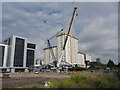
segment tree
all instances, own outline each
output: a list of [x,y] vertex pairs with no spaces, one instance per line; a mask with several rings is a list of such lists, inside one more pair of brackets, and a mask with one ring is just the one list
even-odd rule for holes
[[90,68],[95,68],[95,66],[92,62],[90,65]]
[[107,67],[113,68],[115,65],[113,61],[111,60],[109,60],[108,64],[107,62]]

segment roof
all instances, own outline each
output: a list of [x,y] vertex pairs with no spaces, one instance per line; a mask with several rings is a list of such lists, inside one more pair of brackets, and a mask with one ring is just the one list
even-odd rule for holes
[[76,53],[81,54],[85,55],[83,54],[85,53],[78,52]]
[[57,48],[57,46],[53,46],[49,48],[44,48],[43,50],[49,49],[52,48]]
[[78,38],[70,33],[69,34],[69,35],[68,34],[67,32],[63,32],[59,34],[58,33],[57,37],[64,35],[67,35],[71,37],[77,39],[78,41]]

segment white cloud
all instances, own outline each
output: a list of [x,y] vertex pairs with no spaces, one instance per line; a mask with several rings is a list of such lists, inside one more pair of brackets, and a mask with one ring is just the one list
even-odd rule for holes
[[[79,47],[81,52],[89,53],[95,55],[93,56],[108,57],[106,58],[110,57],[115,56],[117,57],[118,55],[118,25],[117,21],[118,23],[118,18],[117,14],[112,14],[107,17],[101,17],[97,18],[92,21],[87,25],[86,26],[83,31],[79,33]],[[116,58],[117,59],[116,61],[116,63],[118,59]],[[113,59],[115,58],[110,58]]]

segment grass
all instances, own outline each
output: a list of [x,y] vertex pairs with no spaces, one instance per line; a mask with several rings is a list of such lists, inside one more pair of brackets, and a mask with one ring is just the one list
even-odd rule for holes
[[[103,74],[89,73],[82,73],[78,74],[69,74],[70,76],[70,78],[63,79],[59,80],[46,80],[50,82],[49,88],[59,88],[57,89],[62,88],[120,88],[120,81],[117,76],[116,76],[113,74],[105,74],[101,73]],[[32,89],[39,88],[44,88],[44,85],[42,85],[38,83],[34,83],[34,84],[22,87],[17,87],[20,88],[34,88]]]
[[52,80],[48,80],[51,82],[50,87],[51,88],[120,88],[120,81],[115,75],[111,74],[93,75],[95,74],[86,73],[88,74],[75,74],[69,75],[72,77],[68,79],[63,79],[58,81]]

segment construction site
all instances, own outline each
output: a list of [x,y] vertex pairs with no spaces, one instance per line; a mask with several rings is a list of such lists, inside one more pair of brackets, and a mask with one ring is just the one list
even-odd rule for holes
[[14,2],[16,3],[10,3],[4,2],[2,5],[2,31],[1,29],[3,35],[0,44],[0,88],[11,90],[15,88],[22,89],[22,90],[39,88],[61,88],[59,89],[68,88],[81,88],[79,89],[88,88],[92,89],[95,88],[102,88],[100,89],[107,88],[120,88],[120,63],[114,63],[113,61],[119,60],[115,57],[118,56],[117,49],[117,42],[118,38],[117,35],[118,33],[116,23],[118,11],[118,6],[117,8],[118,3],[96,3],[98,2],[93,3],[89,2],[85,3],[72,2],[68,3],[63,2],[57,3],[59,2],[55,2],[49,3],[51,2],[30,3],[24,2],[20,3]]
[[[76,15],[77,17],[76,9],[77,11],[77,7],[74,7],[74,9],[71,20],[69,26],[68,31],[66,32],[64,32],[64,29],[62,29],[54,35],[51,38],[47,39],[47,48],[44,48],[44,65],[49,65],[49,69],[50,68],[58,69],[64,67],[66,68],[71,67],[75,67],[76,64],[79,68],[80,67],[86,68],[89,67],[89,63],[90,63],[92,58],[91,57],[90,55],[82,53],[78,51],[78,38],[75,36],[71,34],[71,29],[73,22],[75,18]],[[56,46],[52,46],[51,40],[54,38],[57,38],[57,44]]]
[[[71,67],[75,67],[75,66],[84,68],[88,68],[90,65],[90,63],[92,60],[91,56],[89,54],[78,51],[78,42],[79,42],[78,38],[71,33],[71,28],[76,16],[79,15],[75,12],[77,11],[77,7],[74,7],[74,8],[71,19],[69,25],[68,30],[64,31],[64,29],[62,29],[58,32],[45,41],[47,41],[47,47],[43,49],[44,58],[43,61],[37,60],[36,59],[36,54],[37,44],[30,42],[28,42],[26,38],[14,35],[9,38],[5,40],[4,39],[2,44],[0,44],[1,48],[2,51],[3,49],[3,55],[1,52],[1,59],[3,59],[1,62],[1,70],[9,72],[25,72],[32,71],[34,70],[38,72],[46,70],[46,69],[50,71],[52,70],[59,71],[63,68],[67,69],[67,68]],[[57,39],[56,44],[57,45],[53,45],[52,39],[55,39],[53,38]]]
[[[71,28],[75,19],[75,16],[79,15],[76,13],[77,9],[77,7],[74,7],[74,8],[71,19],[69,24],[68,31],[67,29],[65,33],[63,28],[58,32],[52,36],[48,39],[46,40],[47,42],[47,47],[43,49],[44,57],[43,61],[37,61],[36,58],[36,54],[37,44],[30,42],[28,42],[26,38],[14,35],[9,38],[5,40],[4,39],[1,45],[0,43],[1,49],[2,51],[3,49],[3,55],[1,52],[1,59],[3,59],[1,62],[1,67],[0,67],[2,71],[13,72],[26,72],[35,70],[37,72],[43,71],[47,69],[48,70],[49,68],[49,72],[51,70],[59,71],[63,68],[75,67],[75,66],[84,68],[88,68],[90,65],[90,63],[92,60],[91,56],[86,53],[79,52],[78,49],[78,38],[71,33]],[[57,38],[56,45],[52,45],[54,44],[50,41],[54,38]]]
[[[45,41],[47,41],[47,47],[43,49],[44,56],[44,60],[38,60],[35,58],[37,45],[34,43],[28,42],[26,38],[21,37],[17,36],[13,36],[3,41],[3,44],[0,44],[0,48],[2,51],[2,53],[0,53],[1,58],[0,65],[0,82],[2,82],[2,88],[55,88],[71,88],[93,88],[100,87],[104,88],[108,85],[108,87],[112,87],[109,85],[113,85],[115,87],[119,87],[117,81],[115,84],[109,81],[109,80],[112,76],[112,80],[117,80],[116,77],[118,75],[117,70],[105,70],[101,69],[91,70],[94,68],[89,68],[92,61],[92,58],[90,54],[80,52],[78,46],[78,38],[71,33],[71,28],[75,19],[75,16],[79,15],[76,12],[78,7],[74,7],[74,9],[72,15],[67,32],[64,32],[64,29],[62,29],[58,32]],[[56,45],[53,45],[52,41],[53,37],[57,39]],[[101,84],[96,84],[97,80],[102,80],[98,82]],[[104,82],[105,78],[107,80],[107,84],[105,83]],[[104,67],[105,66],[98,61],[99,64],[103,65],[102,67]],[[88,78],[86,80],[82,79],[84,78]],[[83,81],[82,83],[79,81]],[[103,83],[103,86],[99,86],[102,85]],[[48,86],[52,85],[51,86],[51,87]],[[75,77],[73,76],[76,75]],[[93,82],[90,81],[92,80]]]
[[[5,39],[2,45],[0,46],[5,48],[5,52],[3,49],[3,56],[2,67],[0,68],[2,73],[0,77],[3,77],[3,79],[0,79],[3,83],[3,88],[19,87],[19,83],[20,85],[24,85],[24,83],[27,83],[31,85],[33,83],[45,83],[46,80],[51,79],[58,79],[69,78],[68,73],[70,73],[68,69],[69,68],[75,67],[88,68],[90,65],[91,60],[91,56],[87,54],[79,52],[78,49],[78,38],[71,33],[71,28],[76,15],[78,14],[76,12],[77,8],[78,7],[74,7],[73,14],[72,12],[72,17],[70,21],[69,27],[67,32],[64,32],[64,29],[62,29],[54,35],[51,38],[47,39],[47,47],[43,49],[44,53],[44,61],[36,61],[35,54],[34,56],[36,49],[36,44],[28,42],[27,41],[26,39],[18,36],[13,36],[10,38],[6,40]],[[51,41],[53,38],[57,38],[57,45],[55,46],[52,45]],[[25,54],[27,58],[22,58],[24,57],[24,53]],[[24,45],[26,45],[25,47],[24,49]],[[12,42],[15,41],[17,42]],[[23,43],[26,42],[28,43]],[[9,48],[8,50],[6,49]],[[70,72],[73,73],[75,72]],[[27,51],[27,55],[26,53]],[[16,82],[16,86],[15,84]]]

